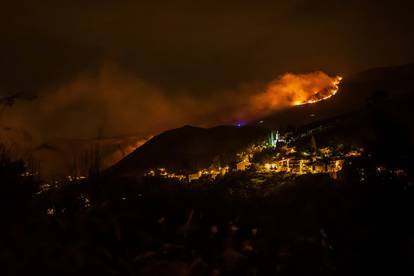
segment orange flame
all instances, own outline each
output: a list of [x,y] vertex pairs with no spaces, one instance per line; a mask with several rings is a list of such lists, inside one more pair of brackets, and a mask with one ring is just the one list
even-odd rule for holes
[[310,95],[306,100],[298,100],[294,102],[293,101],[293,105],[299,105],[310,104],[325,100],[335,95],[339,90],[339,85],[342,79],[342,77],[338,76],[333,79],[331,87],[327,87],[320,91]]
[[266,88],[264,92],[254,97],[253,102],[255,109],[267,113],[279,109],[294,106],[315,103],[329,98],[336,94],[339,90],[339,85],[342,79],[340,76],[332,77],[320,71],[304,74],[296,74],[288,73],[271,82]]

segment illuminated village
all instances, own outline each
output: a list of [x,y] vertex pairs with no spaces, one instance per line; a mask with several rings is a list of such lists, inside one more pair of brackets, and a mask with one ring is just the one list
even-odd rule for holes
[[[282,174],[288,176],[311,174],[329,174],[332,178],[337,179],[347,157],[360,157],[364,150],[363,148],[350,149],[346,151],[342,145],[336,148],[328,147],[318,148],[314,136],[310,133],[310,138],[309,147],[304,150],[298,150],[294,144],[296,138],[286,135],[282,135],[277,131],[271,131],[268,136],[267,139],[257,144],[252,144],[236,155],[232,164],[227,164],[223,166],[212,165],[209,167],[187,174],[169,171],[164,168],[159,168],[148,171],[145,175],[149,177],[157,176],[191,182],[203,178],[207,178],[213,180],[230,172],[238,172],[251,171],[258,175],[265,177],[274,174]],[[258,183],[263,182],[259,177],[253,180]],[[302,138],[308,134],[304,133]]]

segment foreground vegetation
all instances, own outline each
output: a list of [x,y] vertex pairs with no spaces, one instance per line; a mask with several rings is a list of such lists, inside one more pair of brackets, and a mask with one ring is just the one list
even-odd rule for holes
[[297,176],[275,173],[260,184],[252,180],[252,171],[230,173],[213,181],[207,179],[186,183],[171,179],[152,177],[136,179],[104,179],[99,176],[39,193],[39,185],[35,178],[24,176],[24,163],[13,162],[4,157],[1,163],[2,196],[1,207],[2,223],[0,241],[1,275],[241,275],[346,275],[360,273],[388,272],[395,274],[412,271],[414,231],[411,220],[414,209],[414,191],[411,175],[377,167],[374,158],[363,157],[350,161],[336,180],[321,174]]

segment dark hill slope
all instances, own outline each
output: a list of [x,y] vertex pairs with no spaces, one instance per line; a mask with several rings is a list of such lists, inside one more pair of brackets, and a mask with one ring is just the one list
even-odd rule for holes
[[334,145],[345,144],[361,145],[376,156],[380,161],[391,166],[408,169],[412,168],[410,159],[414,154],[414,63],[402,66],[372,69],[352,76],[346,77],[337,95],[327,100],[314,104],[299,106],[283,111],[275,113],[264,120],[267,127],[278,128],[282,126],[292,126],[302,132],[320,125],[330,125],[324,132],[318,134],[316,138],[320,145],[327,144]]
[[214,161],[224,163],[228,163],[241,148],[265,136],[267,132],[265,129],[256,127],[245,127],[239,128],[231,126],[221,126],[210,128],[201,128],[189,126],[185,126],[180,128],[167,131],[156,136],[122,160],[109,169],[106,173],[118,175],[137,175],[151,168],[165,168],[177,171],[188,172],[207,167]]
[[322,132],[315,136],[319,145],[336,145],[340,144],[359,145],[363,146],[369,152],[374,154],[378,160],[397,168],[402,166],[407,170],[412,170],[411,159],[414,154],[414,110],[413,106],[414,98],[414,93],[407,93],[390,95],[384,92],[379,92],[368,98],[365,105],[360,109],[327,119],[312,123],[298,128],[300,132],[322,125],[329,126]]

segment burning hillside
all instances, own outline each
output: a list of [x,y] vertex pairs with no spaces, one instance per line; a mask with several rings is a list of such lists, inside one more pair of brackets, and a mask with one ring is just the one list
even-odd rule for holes
[[253,100],[253,105],[259,110],[266,112],[286,107],[318,102],[329,98],[336,94],[339,89],[339,85],[343,77],[331,77],[325,73],[320,71],[316,71],[308,74],[296,74],[288,73],[283,75],[269,84],[266,89],[265,92],[255,96]]
[[335,77],[330,86],[326,87],[319,91],[312,91],[311,95],[307,94],[298,95],[302,99],[296,101],[292,104],[297,105],[301,105],[315,103],[320,101],[325,100],[335,95],[339,90],[339,85],[342,79],[342,77],[338,76],[336,77]]

